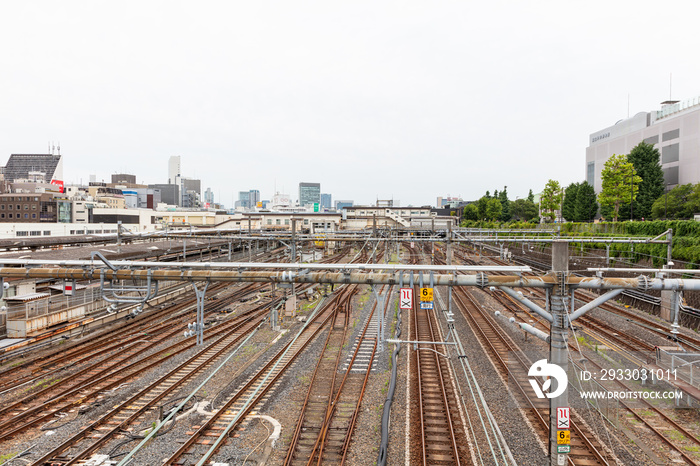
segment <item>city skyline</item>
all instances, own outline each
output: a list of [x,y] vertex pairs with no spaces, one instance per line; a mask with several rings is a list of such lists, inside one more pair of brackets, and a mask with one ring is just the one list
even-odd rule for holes
[[369,204],[378,199],[400,199],[403,205],[433,204],[435,195],[459,195],[470,200],[507,185],[511,199],[540,191],[550,178],[564,185],[586,179],[585,151],[590,133],[641,111],[658,110],[660,101],[700,96],[700,64],[688,58],[699,39],[689,32],[700,5],[690,1],[669,1],[662,7],[649,1],[525,3],[510,1],[472,5],[452,1],[430,6],[420,2],[355,2],[341,5],[312,1],[305,10],[288,3],[179,3],[155,1],[144,4],[39,0],[0,4],[0,40],[14,46],[1,50],[4,67],[13,72],[0,74],[1,129],[0,154],[44,153],[48,141],[60,142],[68,183],[128,171],[152,182],[167,182],[163,168],[170,156],[182,156],[182,174],[201,180],[223,204],[230,205],[240,190],[258,188],[265,198],[279,190],[293,195],[300,180],[317,180],[338,199],[355,199],[358,204]]

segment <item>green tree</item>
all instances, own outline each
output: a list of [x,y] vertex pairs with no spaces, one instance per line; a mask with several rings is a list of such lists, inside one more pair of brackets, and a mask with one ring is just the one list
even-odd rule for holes
[[499,200],[502,206],[502,211],[499,219],[503,222],[507,222],[511,220],[512,216],[510,206],[510,202],[508,198],[507,191],[507,186],[504,186],[504,190],[499,193]]
[[534,203],[534,195],[532,191],[532,189],[530,189],[528,194],[527,199],[528,201]]
[[627,157],[628,161],[632,164],[641,180],[636,198],[633,202],[632,211],[635,218],[649,218],[651,215],[652,204],[664,193],[665,186],[663,172],[660,161],[660,153],[652,144],[648,144],[644,142],[641,142],[632,149]]
[[538,209],[537,205],[533,202],[526,199],[517,199],[511,203],[511,211],[513,219],[517,221],[528,221],[537,217],[538,215]]
[[595,189],[585,181],[580,183],[577,192],[576,201],[574,211],[574,218],[576,222],[589,222],[594,220],[598,210],[598,204],[596,201]]
[[617,221],[619,214],[620,206],[624,204],[628,204],[635,199],[641,177],[637,176],[633,165],[628,161],[626,156],[621,154],[612,156],[607,160],[601,173],[602,183],[602,191],[598,196],[598,200],[602,206],[613,206],[613,222]]
[[479,220],[483,220],[487,218],[487,205],[490,199],[491,199],[490,196],[483,196],[483,197],[479,199],[476,203],[477,211]]
[[700,184],[693,185],[691,184],[687,184],[677,186],[657,199],[652,206],[652,217],[655,219],[688,219],[693,218],[694,214],[700,210]]
[[492,199],[488,199],[486,207],[486,219],[494,221],[499,219],[502,213],[502,205],[499,199],[495,198],[490,198]]
[[549,222],[553,222],[556,218],[556,212],[560,210],[563,197],[563,193],[559,182],[550,179],[547,183],[540,197],[540,207],[542,215],[545,219],[549,219]]
[[465,206],[463,212],[463,219],[466,220],[472,220],[474,221],[479,220],[479,214],[477,206],[474,202]]
[[572,183],[564,189],[564,196],[562,204],[562,215],[568,222],[578,221],[575,216],[575,210],[577,194],[579,189],[580,185],[579,183]]

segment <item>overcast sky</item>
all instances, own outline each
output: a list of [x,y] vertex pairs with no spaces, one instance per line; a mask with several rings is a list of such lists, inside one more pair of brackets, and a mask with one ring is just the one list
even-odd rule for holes
[[263,199],[270,199],[276,190],[298,197],[298,182],[321,182],[321,191],[362,204],[393,198],[405,205],[435,204],[437,196],[460,196],[469,201],[507,185],[510,199],[541,191],[549,178],[565,184],[584,180],[588,135],[615,123],[629,114],[659,109],[661,100],[700,97],[700,36],[697,32],[700,2],[694,1],[395,1],[135,1],[4,1],[0,2],[0,165],[13,153],[47,153],[49,141],[60,141],[65,182],[87,182],[91,174],[108,181],[112,173],[130,173],[145,183],[166,183],[168,157],[181,155],[183,176],[200,178],[227,207],[240,190],[259,189]]

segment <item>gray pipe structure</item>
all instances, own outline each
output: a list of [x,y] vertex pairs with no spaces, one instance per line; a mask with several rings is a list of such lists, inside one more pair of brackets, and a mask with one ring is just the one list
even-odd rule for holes
[[[109,280],[147,280],[151,275],[151,280],[228,282],[322,283],[339,284],[384,284],[395,285],[399,283],[402,277],[408,282],[408,267],[394,273],[363,273],[351,270],[362,270],[362,267],[349,267],[344,272],[314,272],[302,270],[276,271],[212,270],[196,270],[180,268],[180,270],[164,269],[121,269],[113,270],[87,266],[83,269],[55,267],[48,268],[6,267],[0,268],[0,278],[55,279],[97,280],[103,277]],[[640,291],[657,290],[700,290],[700,279],[649,278],[642,276],[635,278],[574,277],[570,275],[565,278],[565,286],[584,289],[635,289]],[[550,288],[555,285],[555,277],[548,275],[536,277],[486,275],[483,271],[472,275],[434,274],[434,286],[493,286]],[[378,265],[377,269],[383,268],[391,269],[391,265]],[[422,270],[417,267],[412,270]],[[153,267],[154,263],[148,265]]]

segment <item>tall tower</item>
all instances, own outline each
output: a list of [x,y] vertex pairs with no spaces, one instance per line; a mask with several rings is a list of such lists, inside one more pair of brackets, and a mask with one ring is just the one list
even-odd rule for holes
[[170,156],[168,164],[168,184],[179,184],[180,180],[181,172],[181,156]]

